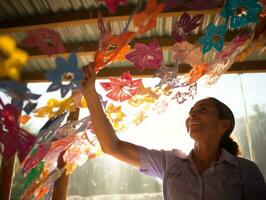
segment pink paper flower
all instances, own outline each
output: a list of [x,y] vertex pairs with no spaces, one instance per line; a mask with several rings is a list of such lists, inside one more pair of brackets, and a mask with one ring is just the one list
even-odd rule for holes
[[34,47],[38,47],[39,50],[44,53],[49,55],[61,53],[65,52],[65,49],[62,43],[60,35],[56,32],[56,31],[44,28],[40,28],[35,30],[30,30],[27,37],[21,41],[21,45],[25,47],[31,48]]
[[136,69],[140,71],[142,71],[146,68],[155,69],[159,69],[161,65],[161,63],[163,59],[163,54],[158,42],[156,41],[154,41],[147,45],[139,43],[136,43],[134,48],[136,50],[126,55],[126,58],[135,64]]
[[170,49],[170,50],[172,53],[172,58],[180,63],[186,63],[192,65],[199,65],[201,64],[202,56],[203,56],[200,48],[188,42],[185,41],[181,43],[175,43]]
[[106,96],[112,100],[122,102],[129,99],[137,93],[140,86],[141,86],[142,82],[142,80],[141,79],[133,80],[132,79],[130,72],[125,72],[121,77],[120,79],[112,77],[110,77],[110,81],[112,82],[104,82],[100,83],[103,88],[108,92]]

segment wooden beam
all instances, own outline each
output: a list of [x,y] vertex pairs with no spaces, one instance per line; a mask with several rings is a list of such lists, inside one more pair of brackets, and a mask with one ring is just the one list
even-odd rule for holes
[[[135,67],[130,67],[126,66],[124,67],[119,67],[109,68],[107,67],[101,70],[97,76],[100,80],[101,79],[107,78],[111,76],[117,77],[121,76],[123,72],[130,71],[134,78],[135,77],[152,77],[155,71],[156,70],[145,69],[142,73],[138,71],[137,71]],[[234,63],[227,73],[253,73],[266,72],[266,60],[263,60],[259,61],[252,61],[238,62]],[[36,72],[22,72],[21,77],[21,81],[26,82],[44,82],[48,81],[44,78],[43,72],[38,72],[34,71]],[[191,68],[191,66],[186,64],[181,64],[179,67],[179,73],[182,74],[189,72]]]
[[[103,16],[106,21],[115,21],[128,20],[129,16],[132,14],[134,9],[136,5],[129,4],[125,6],[119,6],[115,15],[110,14],[105,7],[101,7],[97,9],[92,9],[84,11],[77,12],[59,13],[52,15],[38,16],[34,16],[27,18],[21,18],[8,21],[0,21],[0,33],[20,32],[24,32],[30,30],[42,27],[49,28],[57,28],[69,26],[77,26],[84,25],[93,24],[97,23],[97,12],[102,12]],[[182,7],[174,9],[176,11],[169,11],[160,13],[158,17],[174,17],[181,16],[183,13],[185,11],[192,15],[201,14],[217,14],[221,12],[221,8],[206,10],[186,10]]]
[[[79,55],[93,55],[97,49],[98,47],[98,42],[90,42],[88,43],[83,42],[79,43],[67,44],[64,45],[66,50],[66,52],[52,55],[52,57],[61,56],[67,56],[70,52],[75,52]],[[167,49],[171,47],[175,42],[175,40],[170,36],[161,36],[163,37],[147,38],[137,38],[132,40],[129,44],[130,44],[133,48],[136,43],[148,44],[152,42],[153,40],[157,40],[163,49]],[[27,52],[28,52],[30,60],[31,59],[41,59],[49,57],[47,54],[45,54],[38,49],[36,48],[24,48],[20,46],[18,47],[22,49],[23,49]],[[225,36],[225,41],[230,41],[236,36],[240,33],[237,29],[233,31],[228,31]],[[190,34],[192,35],[187,36],[187,41],[191,43],[195,43],[201,36],[201,34],[195,35]]]

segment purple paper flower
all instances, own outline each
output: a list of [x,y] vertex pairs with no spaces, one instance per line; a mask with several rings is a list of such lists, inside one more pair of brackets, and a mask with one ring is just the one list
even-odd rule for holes
[[187,13],[185,11],[178,22],[176,22],[174,30],[172,31],[172,35],[176,41],[177,42],[181,42],[187,40],[185,39],[187,35],[188,34],[201,24],[202,22],[201,20],[203,16],[203,14],[199,14],[192,17]]
[[81,82],[83,79],[83,71],[77,67],[77,57],[75,53],[72,53],[67,61],[64,59],[60,57],[56,58],[56,65],[57,65],[55,70],[49,71],[45,73],[45,77],[50,81],[52,81],[52,84],[48,87],[47,92],[55,91],[59,89],[61,90],[61,98],[65,97],[70,90],[80,88],[81,84]]
[[163,60],[163,54],[158,42],[156,41],[154,41],[147,45],[139,43],[136,43],[134,48],[136,50],[126,55],[126,58],[130,61],[134,63],[137,70],[142,71],[146,68],[152,69],[156,69],[160,68],[162,60]]

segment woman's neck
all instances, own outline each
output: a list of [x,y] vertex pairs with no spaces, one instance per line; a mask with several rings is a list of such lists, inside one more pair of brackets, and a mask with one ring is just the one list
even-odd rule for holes
[[213,145],[209,145],[205,142],[196,142],[194,146],[192,157],[193,157],[193,161],[194,161],[197,167],[200,174],[206,170],[208,168],[209,168],[214,161],[218,160],[220,154],[220,150],[219,145]]

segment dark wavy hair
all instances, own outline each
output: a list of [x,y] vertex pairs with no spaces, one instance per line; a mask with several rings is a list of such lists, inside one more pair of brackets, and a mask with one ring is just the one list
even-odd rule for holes
[[239,146],[230,136],[235,126],[235,119],[233,113],[227,105],[215,98],[211,97],[210,97],[206,99],[210,99],[214,104],[218,112],[220,119],[226,119],[230,121],[230,126],[226,131],[222,137],[220,143],[220,147],[223,148],[233,155],[237,156],[238,155],[240,154]]

